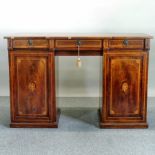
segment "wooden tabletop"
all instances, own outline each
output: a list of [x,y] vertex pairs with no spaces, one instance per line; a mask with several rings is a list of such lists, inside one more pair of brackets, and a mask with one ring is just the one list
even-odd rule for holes
[[51,33],[47,34],[15,34],[8,36],[3,37],[6,39],[26,38],[45,38],[43,39],[47,38],[62,39],[74,39],[78,38],[85,39],[117,39],[132,38],[136,39],[140,38],[153,39],[153,36],[146,34],[142,34],[138,33],[140,34],[135,33],[119,34],[115,33],[107,34],[97,33],[99,34],[93,34],[77,33],[78,34],[72,33],[63,33],[59,34],[61,33],[54,34],[56,33],[50,34]]

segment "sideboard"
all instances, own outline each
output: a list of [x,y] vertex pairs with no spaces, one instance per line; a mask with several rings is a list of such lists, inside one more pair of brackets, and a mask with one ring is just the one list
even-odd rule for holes
[[101,128],[148,128],[147,119],[147,94],[148,72],[148,61],[150,46],[150,42],[151,36],[143,34],[115,34],[81,35],[76,35],[27,36],[11,36],[5,37],[8,43],[9,59],[10,85],[10,89],[11,127],[38,127],[42,128],[45,127],[54,128],[58,127],[59,111],[56,106],[55,83],[55,56],[73,56],[77,55],[77,47],[79,47],[81,56],[103,56],[102,73],[102,100],[101,107],[99,107],[99,115],[100,121],[99,123]]

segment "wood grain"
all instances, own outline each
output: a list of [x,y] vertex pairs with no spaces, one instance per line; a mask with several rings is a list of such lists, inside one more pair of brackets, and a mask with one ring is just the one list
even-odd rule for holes
[[132,34],[130,35],[98,35],[90,36],[92,35],[84,36],[79,35],[77,36],[55,36],[16,36],[6,37],[8,41],[9,61],[10,83],[10,97],[11,127],[48,127],[53,128],[58,126],[59,113],[56,107],[55,84],[55,56],[77,56],[77,41],[81,41],[80,50],[80,55],[85,56],[103,56],[102,73],[103,82],[101,85],[103,89],[102,94],[102,100],[99,114],[100,118],[100,128],[148,128],[147,119],[147,98],[148,64],[148,60],[150,45],[150,40],[152,37],[148,35],[140,35]]
[[43,48],[49,48],[49,45],[48,40],[42,39],[14,39],[13,42],[13,48],[21,49],[30,48],[40,48],[38,49]]
[[123,51],[118,53],[118,51],[112,51],[114,52],[104,54],[104,60],[106,65],[104,68],[104,95],[105,99],[103,101],[103,107],[101,117],[101,127],[109,127],[118,128],[121,122],[122,129],[124,122],[124,127],[125,127],[131,126],[129,125],[133,123],[137,125],[135,126],[143,127],[145,123],[146,128],[147,127],[146,116],[146,102],[147,76],[147,64],[148,56],[147,52],[129,52]]
[[47,123],[48,127],[50,122],[51,123],[50,127],[51,126],[55,127],[57,123],[56,115],[55,92],[54,75],[55,77],[53,66],[54,68],[54,53],[43,52],[34,52],[29,53],[29,51],[25,52],[19,51],[21,52],[13,52],[13,51],[9,53],[10,61],[10,82],[11,90],[11,113],[12,121],[11,125],[13,128],[13,124],[18,122],[22,127],[22,123],[26,123],[29,127],[28,123],[32,124],[33,121],[35,128],[36,124],[34,123]]

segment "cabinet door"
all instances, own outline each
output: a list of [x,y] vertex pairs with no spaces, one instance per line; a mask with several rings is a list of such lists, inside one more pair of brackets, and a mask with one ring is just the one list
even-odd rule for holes
[[53,64],[52,56],[50,53],[46,52],[42,53],[42,52],[38,53],[38,52],[34,53],[26,52],[10,52],[10,71],[11,93],[11,109],[12,121],[18,122],[29,122],[34,121],[32,122],[42,121],[44,122],[55,121],[54,115],[55,111],[54,94],[51,89],[53,87],[51,81],[54,80],[54,71],[52,72],[51,73]]
[[128,120],[137,121],[137,120],[141,121],[145,121],[146,110],[146,106],[147,74],[147,53],[145,52],[130,52],[122,51],[121,53],[117,52],[106,53],[104,54],[105,58],[105,64],[106,64],[104,72],[105,76],[105,81],[104,92],[105,96],[104,103],[104,116],[105,114],[104,121],[108,120],[125,122]]

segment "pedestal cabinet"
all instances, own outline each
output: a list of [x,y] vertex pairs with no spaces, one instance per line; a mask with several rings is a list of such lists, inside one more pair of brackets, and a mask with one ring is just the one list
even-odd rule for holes
[[124,128],[124,127],[131,128],[136,128],[147,127],[146,118],[146,114],[147,110],[146,108],[147,96],[146,91],[147,93],[147,79],[148,55],[146,52],[140,51],[126,51],[122,50],[124,51],[114,51],[107,53],[104,54],[105,66],[104,74],[105,76],[104,87],[105,95],[102,114],[102,120],[101,127]]
[[103,84],[103,105],[100,113],[101,117],[100,126],[104,128],[148,128],[147,119],[147,90],[148,68],[148,58],[149,54],[148,53],[150,46],[150,40],[147,38],[112,38],[114,39],[104,40],[104,55]]
[[53,88],[55,84],[51,82],[54,80],[54,70],[52,70],[53,66],[54,66],[53,55],[55,53],[49,53],[45,51],[36,52],[32,52],[27,50],[28,51],[16,51],[15,53],[11,52],[9,53],[10,61],[10,73],[11,75],[10,80],[11,92],[14,94],[11,94],[11,121],[12,119],[11,126],[14,127],[55,127],[57,126],[56,117],[55,118],[56,111],[55,102],[51,102],[55,99],[54,96],[55,96]]
[[48,50],[45,43],[49,41],[47,40],[16,39],[10,42],[12,45],[12,49],[10,48],[9,56],[10,80],[10,89],[11,95],[10,93],[11,105],[11,127],[57,127],[57,122],[56,113],[57,115],[55,100],[55,76],[54,69],[55,71],[54,64],[54,52]]
[[93,56],[95,55],[103,57],[102,82],[102,103],[99,111],[100,121],[100,128],[144,128],[148,127],[147,120],[147,90],[148,68],[148,54],[150,47],[150,40],[152,37],[148,35],[136,35],[133,34],[129,35],[99,35],[89,36],[91,35],[83,36],[56,36],[41,37],[37,36],[31,37],[22,36],[12,37],[6,37],[8,41],[10,78],[10,91],[11,113],[11,127],[58,127],[58,114],[56,106],[55,87],[55,56],[73,56],[77,55],[77,51],[79,48],[81,56]]

